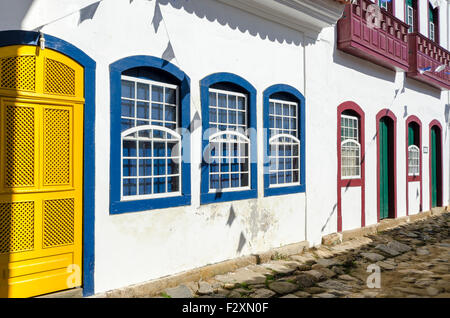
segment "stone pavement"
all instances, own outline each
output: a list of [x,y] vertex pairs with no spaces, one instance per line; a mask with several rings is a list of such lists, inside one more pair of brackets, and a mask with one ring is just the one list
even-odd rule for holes
[[[289,256],[278,255],[268,263],[248,266],[223,275],[218,275],[207,281],[191,282],[161,291],[158,297],[177,298],[269,298],[273,297],[288,298],[348,298],[435,297],[446,298],[450,297],[450,238],[449,234],[450,222],[450,213],[445,213],[440,215],[372,235],[351,240],[335,246],[323,246],[311,249],[304,254]],[[378,287],[376,273],[378,268],[380,272]]]

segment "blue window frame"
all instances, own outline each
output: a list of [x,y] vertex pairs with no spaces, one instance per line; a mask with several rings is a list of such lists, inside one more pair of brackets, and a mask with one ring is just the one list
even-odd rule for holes
[[204,78],[200,83],[201,91],[203,138],[202,142],[203,156],[201,176],[201,204],[257,198],[257,156],[256,133],[256,89],[246,80],[234,74],[228,73],[215,73]]
[[190,135],[188,131],[190,120],[190,78],[173,64],[159,58],[148,56],[132,56],[120,60],[110,65],[111,113],[111,150],[110,173],[110,214],[116,214],[190,205],[191,201],[190,154]]
[[305,192],[305,98],[298,90],[293,87],[288,85],[278,84],[268,88],[263,92],[264,109],[263,113],[265,134],[264,152],[265,156],[264,173],[264,196],[271,196]]

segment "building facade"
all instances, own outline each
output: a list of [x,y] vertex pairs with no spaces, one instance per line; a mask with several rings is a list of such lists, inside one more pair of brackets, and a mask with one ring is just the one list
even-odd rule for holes
[[449,2],[420,0],[358,1],[310,0],[223,0],[15,1],[1,0],[0,5],[0,171],[0,233],[1,297],[28,297],[81,286],[86,296],[187,271],[195,268],[304,241],[319,246],[323,236],[375,224],[386,218],[395,218],[449,205],[449,144],[447,127],[450,103]]

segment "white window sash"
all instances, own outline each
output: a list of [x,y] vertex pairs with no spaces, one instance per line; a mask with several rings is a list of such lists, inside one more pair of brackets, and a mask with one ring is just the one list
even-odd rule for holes
[[[145,179],[147,176],[139,176],[139,160],[145,160],[140,158],[138,153],[136,153],[136,159],[129,159],[132,160],[136,160],[137,164],[136,168],[137,172],[137,176],[123,177],[123,162],[124,158],[123,153],[123,140],[132,140],[137,142],[141,141],[172,142],[178,142],[178,156],[170,157],[171,160],[181,160],[181,135],[167,127],[154,125],[144,125],[131,128],[122,132],[121,135],[121,164],[120,168],[121,179],[120,184],[121,201],[130,201],[147,199],[166,198],[180,196],[182,193],[182,168],[180,163],[180,165],[178,174],[167,174],[147,177],[153,179],[158,178],[162,178],[179,177],[179,190],[175,192],[159,193],[155,194],[135,195],[125,196],[123,193],[123,181],[127,179],[132,179],[136,180],[136,187],[139,188],[139,178]],[[174,139],[145,137],[129,137],[129,136],[140,131],[144,131],[146,130],[155,130],[162,131],[174,137]],[[157,157],[157,160],[169,160],[166,153],[166,157]],[[138,152],[138,147],[135,151]],[[153,187],[153,180],[152,182],[152,189]],[[167,181],[166,183],[166,189],[167,187]]]
[[[236,131],[220,131],[213,134],[209,137],[209,146],[213,143],[227,143],[248,144],[248,156],[241,156],[235,157],[239,159],[243,158],[248,160],[248,172],[240,172],[242,171],[234,172],[230,171],[221,173],[223,172],[213,173],[213,174],[219,176],[219,186],[221,185],[220,176],[223,174],[239,174],[240,176],[244,174],[248,174],[248,186],[244,187],[230,187],[223,189],[219,187],[219,189],[212,189],[210,177],[212,173],[209,170],[208,173],[209,176],[208,181],[208,185],[209,193],[215,193],[232,192],[250,190],[251,188],[251,147],[249,138],[243,134]],[[219,138],[224,135],[233,135],[237,137],[237,139],[230,139],[229,138],[223,139]],[[222,159],[228,157],[223,157],[219,155],[220,160],[219,167]],[[231,177],[229,182],[231,186]]]
[[[273,173],[274,174],[278,174],[279,172],[283,172],[288,171],[293,173],[297,171],[298,175],[299,181],[297,182],[270,184],[268,188],[279,188],[284,187],[297,186],[301,184],[301,174],[300,169],[301,165],[300,146],[300,140],[296,137],[292,135],[288,134],[277,134],[269,139],[269,150],[272,145],[298,145],[298,152],[299,152],[298,156],[294,156],[288,157],[293,159],[298,158],[298,169],[282,170],[270,170],[269,166],[269,175]],[[277,142],[277,140],[281,138],[285,138],[293,140],[295,142]],[[278,154],[274,157],[277,162],[279,160]],[[271,157],[273,156],[268,156]]]
[[[341,168],[340,166],[341,172],[341,179],[345,180],[356,179],[360,179],[361,177],[361,144],[356,141],[352,139],[348,139],[341,142]],[[343,176],[342,173],[342,169],[346,167],[344,166],[343,165],[343,157],[342,153],[343,147],[347,144],[353,144],[358,147],[358,151],[359,155],[358,160],[359,173],[358,175],[350,176]]]
[[[408,147],[408,176],[416,177],[420,175],[420,149],[416,145],[412,145]],[[410,152],[413,152],[417,154],[417,158],[410,158]],[[410,164],[410,160],[414,160],[418,162],[417,163],[416,165],[412,165]],[[416,173],[411,173],[410,170],[415,170],[413,169],[417,168],[418,172]]]

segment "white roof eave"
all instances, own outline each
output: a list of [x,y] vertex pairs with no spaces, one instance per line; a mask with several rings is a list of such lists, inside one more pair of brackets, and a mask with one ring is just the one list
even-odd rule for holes
[[337,23],[343,13],[344,5],[332,0],[216,0],[229,5],[283,25],[298,31],[313,35],[320,33],[323,28],[331,26]]

